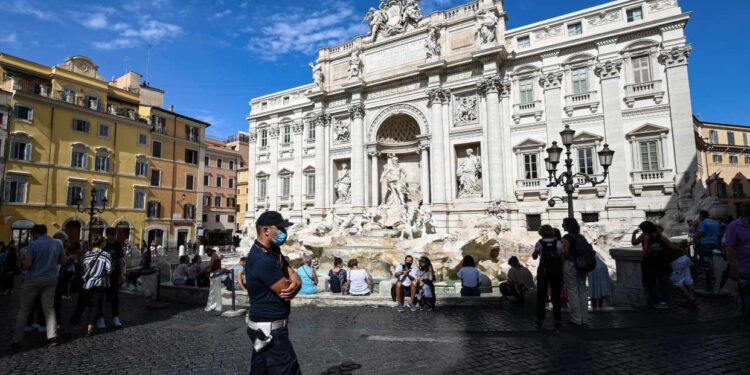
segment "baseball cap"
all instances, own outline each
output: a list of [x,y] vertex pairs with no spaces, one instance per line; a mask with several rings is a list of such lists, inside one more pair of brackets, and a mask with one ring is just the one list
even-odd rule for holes
[[256,226],[276,226],[282,228],[286,228],[291,226],[294,224],[283,218],[283,217],[279,212],[273,211],[266,211],[260,215],[256,221]]

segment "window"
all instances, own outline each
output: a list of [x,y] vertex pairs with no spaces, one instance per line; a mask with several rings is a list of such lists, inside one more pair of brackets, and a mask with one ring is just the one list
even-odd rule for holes
[[210,160],[209,156],[205,156],[204,159],[204,165],[208,167],[210,166]]
[[590,175],[594,174],[594,147],[588,147],[586,148],[580,148],[577,150],[578,156],[578,167],[580,173],[588,174]]
[[20,160],[31,161],[31,154],[32,146],[30,140],[24,139],[14,139],[11,143],[10,158],[13,159]]
[[90,124],[89,122],[84,120],[74,119],[73,122],[73,130],[77,132],[85,133],[89,133]]
[[217,158],[217,168],[221,169],[223,166],[223,160],[219,158],[218,160]]
[[184,207],[184,218],[187,219],[194,219],[195,217],[195,209],[194,205],[190,204],[185,204]]
[[211,202],[210,196],[204,196],[203,199],[203,205],[207,207],[209,207]]
[[627,18],[627,22],[634,22],[643,19],[643,15],[642,10],[639,6],[638,8],[633,8],[626,11]]
[[106,199],[107,195],[107,189],[106,187],[98,186],[99,187],[94,187],[94,194],[95,204],[100,207],[103,203],[104,199]]
[[185,162],[190,164],[194,164],[197,165],[198,163],[198,152],[194,150],[189,149],[185,149]]
[[233,178],[229,178],[228,181],[228,187],[230,188],[234,188],[234,180]]
[[520,102],[524,104],[532,103],[534,100],[533,83],[533,79],[529,78],[525,79],[519,80]]
[[745,164],[750,164],[750,156],[745,156]]
[[214,196],[214,206],[217,207],[221,207],[221,198],[220,196],[216,196],[215,198]]
[[308,123],[307,130],[307,139],[310,140],[315,140],[316,135],[314,122],[313,121],[309,121]]
[[218,222],[222,221],[219,219],[221,219],[221,215],[215,215],[215,222]]
[[712,157],[713,163],[720,164],[723,162],[723,159],[722,155],[720,155],[714,154]]
[[744,190],[743,186],[741,182],[734,182],[732,185],[732,186],[733,195],[736,197],[744,197]]
[[[748,146],[748,140],[747,133],[744,133],[742,134],[743,138],[743,142],[744,146]],[[1,116],[0,119],[1,121]]]
[[143,133],[139,133],[138,140],[138,145],[142,146],[146,146],[147,144],[147,135]]
[[186,181],[185,186],[186,190],[194,190],[194,176],[189,174],[187,175],[186,176]]
[[109,129],[110,131],[109,125],[104,124],[100,124],[98,129],[98,133],[99,137],[108,138],[110,133]]
[[268,131],[265,129],[260,131],[261,135],[260,137],[261,139],[261,147],[266,147],[268,144]]
[[207,222],[208,220],[208,216],[207,214],[203,214],[202,217],[202,222]]
[[229,170],[234,170],[234,161],[230,160],[229,163]]
[[289,175],[285,175],[280,177],[281,189],[281,196],[287,198],[290,196],[290,190],[291,176]]
[[731,155],[729,156],[730,164],[736,165],[737,163],[738,165],[738,156],[736,155]]
[[134,194],[134,209],[143,209],[145,206],[145,198],[146,194],[145,192],[140,190],[136,190]]
[[204,174],[204,186],[210,186],[210,175],[206,174]]
[[735,139],[734,132],[728,131],[727,133],[727,137],[728,145],[735,145]]
[[649,56],[641,56],[639,57],[634,57],[632,60],[632,66],[634,79],[634,83],[639,84],[649,82],[651,81],[650,58]]
[[158,141],[153,141],[152,146],[152,157],[159,158],[163,157],[162,156],[162,143]]
[[14,117],[20,120],[31,121],[33,120],[33,109],[30,107],[25,106],[17,104],[16,104],[14,108]]
[[110,159],[108,154],[106,153],[97,152],[95,159],[95,170],[101,172],[109,172],[110,170]]
[[148,165],[145,159],[146,158],[142,158],[137,160],[136,164],[136,168],[135,172],[136,176],[140,177],[144,177],[147,176],[148,172]]
[[261,110],[266,110],[267,108],[267,102],[262,102],[261,105]]
[[537,158],[537,154],[523,154],[524,162],[524,179],[538,179]]
[[309,197],[314,197],[315,193],[315,175],[313,174],[310,174],[306,175],[306,195]]
[[152,121],[154,125],[154,131],[157,133],[162,134],[166,134],[166,119],[162,117],[156,116],[154,115]]
[[223,184],[222,177],[223,176],[217,176],[216,179],[216,187],[222,187],[222,182]]
[[235,198],[229,197],[227,199],[227,207],[231,208],[236,206],[236,203]]
[[86,169],[87,167],[87,154],[85,151],[78,149],[74,149],[72,152],[71,163],[71,167],[75,168],[79,168]]
[[719,181],[717,184],[717,188],[719,197],[726,197],[727,195],[727,188],[726,183],[722,182],[724,181]]
[[710,129],[709,134],[710,143],[714,144],[718,144],[718,132],[715,130],[711,130]]
[[588,83],[588,69],[584,67],[582,68],[578,68],[571,71],[572,80],[572,84],[573,94],[580,94],[589,92]]
[[160,203],[156,201],[150,201],[152,202],[148,202],[148,217],[151,218],[158,218],[161,216],[160,211]]
[[541,226],[541,215],[537,214],[526,214],[526,219],[527,231],[531,231],[535,232],[538,231]]
[[520,49],[531,47],[530,38],[529,36],[524,36],[522,37],[518,37],[517,40],[517,47]]
[[187,139],[191,141],[197,141],[198,139],[198,128],[186,125],[186,131]]
[[658,141],[656,140],[640,141],[641,165],[641,171],[654,171],[659,169],[658,152],[657,150],[658,146]]
[[228,222],[230,223],[234,223],[235,219],[234,215],[228,215]]
[[284,106],[285,105],[289,104],[290,97],[289,96],[285,96],[282,98],[282,102]]
[[27,181],[24,176],[19,176],[9,175],[6,180],[5,184],[4,195],[4,202],[22,203],[26,201],[26,197]]
[[582,221],[585,223],[594,223],[599,222],[599,213],[582,213]]
[[160,170],[154,169],[152,169],[151,172],[150,186],[159,187],[160,185]]
[[570,36],[581,35],[582,33],[582,24],[579,22],[571,24],[568,25],[568,35]]
[[288,124],[283,127],[283,142],[284,144],[288,144],[291,143],[291,125],[288,125]]
[[77,206],[80,201],[81,206],[86,204],[85,195],[85,190],[83,186],[79,184],[74,185],[72,184],[68,186],[67,201],[67,205],[73,207]]
[[258,195],[257,197],[261,199],[265,199],[267,195],[267,179],[265,178],[259,178],[258,183]]

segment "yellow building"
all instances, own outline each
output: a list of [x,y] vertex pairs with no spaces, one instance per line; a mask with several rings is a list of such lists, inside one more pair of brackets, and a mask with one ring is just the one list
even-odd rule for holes
[[249,133],[245,132],[240,132],[229,137],[226,142],[227,147],[235,151],[239,152],[239,165],[237,169],[237,177],[236,188],[237,210],[235,230],[240,232],[244,227],[245,221],[245,217],[248,207],[248,174],[249,152]]
[[699,174],[701,181],[707,182],[709,195],[718,197],[722,203],[726,204],[730,215],[737,217],[739,213],[739,208],[743,203],[750,202],[750,184],[747,179],[750,174],[750,126],[717,123],[704,121],[694,118],[697,148],[698,152]]
[[118,88],[98,74],[98,67],[86,56],[73,56],[60,65],[50,67],[5,54],[0,54],[1,89],[12,92],[11,104],[14,113],[7,126],[9,135],[5,182],[2,196],[0,239],[22,243],[28,240],[28,229],[35,223],[46,224],[51,231],[64,230],[75,240],[86,236],[90,215],[78,211],[79,200],[82,208],[89,206],[93,194],[99,207],[106,196],[106,209],[94,221],[94,233],[109,225],[118,228],[118,237],[133,244],[141,244],[146,216],[146,201],[148,185],[148,159],[151,143],[151,126],[139,116],[139,95],[137,91]]

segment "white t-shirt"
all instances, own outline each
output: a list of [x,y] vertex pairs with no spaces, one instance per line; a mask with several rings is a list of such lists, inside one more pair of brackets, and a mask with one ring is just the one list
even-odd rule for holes
[[360,269],[354,269],[350,271],[349,276],[350,285],[349,292],[352,295],[363,295],[371,292],[367,283],[368,274],[366,270]]
[[474,267],[465,267],[467,266],[461,268],[458,272],[458,276],[462,281],[462,286],[471,288],[479,286],[479,282],[480,272]]
[[[406,287],[410,287],[412,279],[416,279],[417,273],[417,267],[413,264],[409,272],[409,277],[404,276],[406,275],[396,276],[398,281],[403,279],[402,284],[402,285]],[[397,265],[395,273],[397,274],[403,271],[403,267],[402,264],[398,264],[400,265]]]

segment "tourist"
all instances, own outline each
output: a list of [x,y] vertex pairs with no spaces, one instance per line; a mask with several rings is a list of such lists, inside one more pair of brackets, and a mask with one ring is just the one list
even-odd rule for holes
[[461,282],[462,287],[460,292],[461,296],[468,297],[477,297],[481,294],[479,286],[480,284],[480,273],[475,266],[475,261],[473,257],[469,255],[465,255],[462,262],[462,267],[457,274]]
[[500,283],[499,287],[501,294],[505,297],[510,297],[518,299],[521,303],[523,301],[526,290],[534,288],[534,279],[529,269],[520,264],[520,262],[516,256],[509,257],[508,263],[511,267],[508,273],[508,277],[507,281]]
[[641,245],[644,253],[641,267],[644,286],[649,293],[650,299],[655,309],[668,309],[667,289],[670,282],[669,278],[672,272],[667,256],[664,244],[666,239],[660,234],[657,226],[649,221],[643,221],[632,234],[631,242],[633,246]]
[[173,275],[172,284],[175,286],[182,286],[186,284],[188,277],[188,263],[190,262],[190,258],[186,255],[184,255],[179,257],[179,264],[175,268]]
[[76,307],[71,318],[70,323],[71,327],[75,327],[78,323],[86,307],[89,307],[87,321],[88,325],[87,330],[87,336],[91,336],[95,334],[96,322],[102,315],[104,300],[111,281],[111,275],[113,268],[110,254],[102,250],[105,243],[104,239],[100,236],[95,234],[91,238],[91,250],[86,253],[83,258],[84,278],[84,283],[83,290],[79,295]]
[[222,298],[221,296],[222,292],[223,278],[226,277],[225,272],[223,272],[221,264],[221,259],[214,249],[208,249],[206,253],[210,258],[209,262],[210,262],[209,268],[204,273],[210,272],[209,277],[209,292],[205,311],[222,311]]
[[742,308],[748,334],[750,334],[750,203],[744,203],[740,209],[740,217],[729,224],[727,227],[725,235],[725,244],[730,268],[729,273],[730,278],[738,281],[739,292],[742,303]]
[[[112,264],[112,271],[110,274],[110,284],[107,293],[107,299],[111,305],[112,325],[117,329],[121,329],[123,326],[119,316],[119,310],[120,290],[121,286],[125,279],[125,266],[124,250],[121,243],[116,239],[117,229],[112,227],[108,227],[105,232],[106,236],[106,243],[103,250],[109,254]],[[106,328],[102,317],[97,323],[97,328]]]
[[17,255],[14,248],[10,245],[7,246],[0,240],[0,294],[8,294],[12,293],[14,286],[14,277],[19,273]]
[[26,272],[25,278],[22,288],[19,309],[16,320],[16,324],[11,346],[15,350],[20,350],[24,332],[24,326],[30,310],[37,296],[41,296],[41,302],[46,318],[46,330],[48,343],[52,346],[57,345],[57,322],[54,310],[54,297],[59,271],[59,265],[65,262],[64,250],[61,242],[47,237],[47,226],[37,224],[32,227],[31,232],[33,240],[28,246],[23,263],[23,268]]
[[338,257],[334,257],[333,268],[328,272],[331,293],[337,293],[348,294],[348,288],[345,287],[348,281],[347,276],[347,271],[343,267],[343,260]]
[[540,258],[539,265],[537,269],[537,306],[536,305],[537,318],[536,322],[537,326],[542,326],[546,313],[546,306],[548,299],[548,290],[551,290],[550,297],[552,303],[554,324],[556,328],[561,328],[561,296],[562,292],[564,251],[563,242],[556,238],[556,234],[553,228],[547,224],[541,226],[538,232],[541,238],[536,244],[532,257],[534,260]]
[[608,268],[599,254],[597,252],[596,257],[596,267],[587,275],[588,281],[588,290],[591,303],[593,309],[601,309],[603,306],[603,301],[610,298],[611,294],[611,281]]
[[436,298],[434,282],[435,278],[435,273],[430,259],[426,255],[419,258],[419,266],[416,280],[418,292],[420,297],[419,299],[421,307],[428,311],[432,311],[435,308]]
[[312,259],[308,256],[303,256],[303,264],[297,268],[296,272],[299,276],[302,282],[302,286],[298,294],[306,295],[310,295],[315,294],[319,292],[318,281],[319,283],[318,277],[316,271],[312,266]]
[[287,325],[291,307],[290,302],[297,294],[301,286],[301,280],[282,254],[280,246],[287,240],[287,230],[292,224],[275,211],[266,211],[257,218],[256,225],[257,238],[248,254],[245,269],[249,303],[247,323],[247,333],[253,345],[250,374],[301,374],[300,367],[289,337]]
[[567,233],[563,238],[563,244],[565,259],[563,266],[563,271],[564,284],[567,291],[568,300],[568,304],[571,314],[571,323],[581,326],[586,324],[588,320],[588,295],[586,285],[586,274],[578,270],[575,265],[574,260],[582,255],[588,245],[587,239],[580,234],[580,227],[577,221],[573,218],[565,218],[563,221],[563,228]]
[[[69,269],[69,263],[73,260],[69,258],[66,258],[66,262],[62,264],[58,273],[58,279],[55,291],[54,302],[54,306],[56,317],[58,324],[63,321],[61,313],[62,297],[67,294],[67,290],[70,280],[70,273],[65,269]],[[67,255],[67,250],[70,244],[66,233],[62,231],[59,231],[52,235],[52,238],[59,241],[63,244],[63,252]]]
[[246,257],[241,257],[238,263],[232,268],[233,274],[233,282],[234,282],[233,286],[234,290],[242,290],[246,291],[244,280],[244,268],[246,261]]
[[151,257],[156,257],[157,255],[156,250],[157,252],[157,246],[155,240],[152,240],[150,245],[149,248],[150,255],[149,259],[153,258]]
[[202,268],[202,260],[200,255],[194,255],[190,264],[188,268],[187,280],[185,285],[190,286],[197,286],[197,280],[198,276],[201,272]]
[[710,217],[709,212],[702,209],[699,213],[699,222],[694,236],[698,239],[697,255],[699,256],[700,263],[704,269],[706,280],[706,291],[712,291],[715,282],[713,262],[714,250],[720,250],[720,226],[719,222]]
[[371,293],[373,281],[371,277],[367,271],[359,268],[358,260],[355,258],[349,260],[347,264],[350,270],[349,273],[349,294],[353,296],[366,296]]
[[[154,251],[150,250],[149,250],[142,252],[140,264],[141,266],[141,271],[151,268],[152,259],[154,255]],[[155,248],[155,243],[156,242],[152,241],[152,248]]]
[[671,272],[670,279],[673,285],[686,297],[686,301],[678,304],[684,307],[691,308],[695,308],[699,307],[697,300],[694,295],[694,290],[693,286],[694,282],[691,272],[692,263],[686,252],[673,244],[664,237],[664,242],[667,246],[667,260],[670,264]]
[[414,283],[416,276],[416,268],[412,267],[413,263],[413,258],[411,255],[407,255],[404,259],[404,263],[397,265],[394,275],[397,279],[395,286],[395,295],[397,303],[397,312],[404,312],[404,299],[406,294],[410,295],[409,306],[412,311],[416,311],[416,305],[413,303],[416,296],[416,283]]

